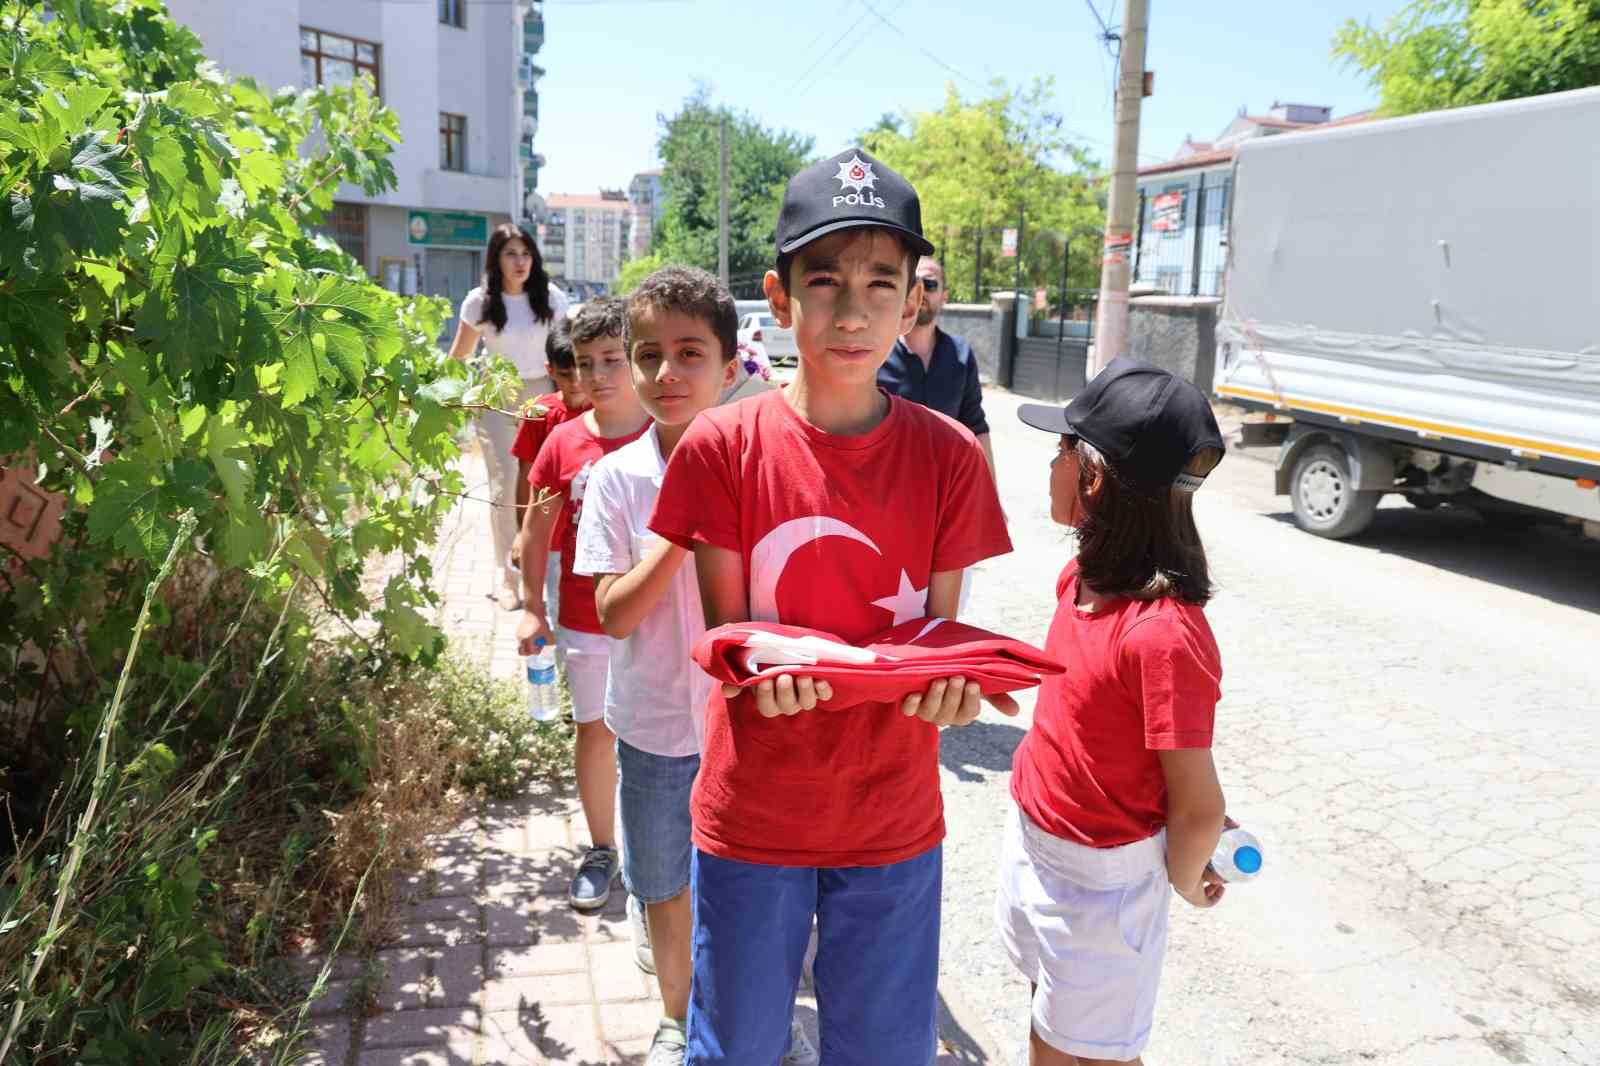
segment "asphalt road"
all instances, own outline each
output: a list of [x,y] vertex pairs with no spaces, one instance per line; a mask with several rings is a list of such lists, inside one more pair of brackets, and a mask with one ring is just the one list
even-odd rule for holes
[[[1214,750],[1232,814],[1263,838],[1268,863],[1259,881],[1233,888],[1218,909],[1202,914],[1174,898],[1170,946],[1149,1063],[1586,1064],[1600,1063],[1600,547],[1561,529],[1491,532],[1468,512],[1423,512],[1392,500],[1361,539],[1335,544],[1297,530],[1264,462],[1233,452],[1197,497],[1199,520],[1220,592],[1207,610],[1223,651],[1225,676]],[[993,938],[991,914],[1000,826],[1009,805],[1010,756],[1032,717],[1028,701],[1020,719],[1004,719],[990,711],[971,728],[945,731],[942,755],[947,821],[942,971],[952,1004],[1007,1065],[1024,1061],[1029,993]],[[1053,608],[1054,579],[1071,554],[1071,540],[1048,521],[1047,466],[1055,441],[1015,422],[1016,397],[992,391],[985,398],[1016,552],[978,568],[968,616],[974,623],[1041,643]]]

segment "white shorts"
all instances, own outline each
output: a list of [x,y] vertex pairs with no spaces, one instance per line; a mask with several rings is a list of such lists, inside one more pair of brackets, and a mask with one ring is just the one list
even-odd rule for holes
[[557,653],[569,690],[576,723],[586,723],[603,719],[610,653],[611,639],[605,635],[560,628],[557,633]]
[[1167,938],[1169,890],[1165,858],[1165,830],[1144,841],[1107,849],[1091,848],[1050,835],[1013,807],[1003,841],[996,911],[997,931],[1013,963],[1036,988],[1032,1005],[1033,1028],[1044,1042],[1065,1053],[1095,1059],[1128,1060],[1139,1056],[1148,1041]]

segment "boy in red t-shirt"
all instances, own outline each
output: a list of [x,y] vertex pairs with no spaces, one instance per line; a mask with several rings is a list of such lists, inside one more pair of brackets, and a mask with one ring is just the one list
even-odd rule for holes
[[[777,227],[777,267],[765,276],[764,289],[779,324],[794,328],[801,364],[790,386],[699,414],[670,457],[650,528],[693,553],[708,626],[756,619],[824,629],[852,642],[913,618],[955,615],[964,568],[1011,549],[982,450],[968,431],[944,416],[879,391],[875,377],[895,341],[914,321],[922,288],[911,284],[917,256],[930,253],[913,187],[863,152],[852,150],[794,176],[786,189]],[[743,695],[716,688],[707,707],[702,763],[692,793],[694,970],[687,1024],[687,1063],[774,1064],[789,1043],[791,1010],[814,917],[819,931],[814,973],[825,1061],[919,1065],[932,1061],[935,1045],[942,818],[938,776],[938,726],[972,722],[979,710],[977,686],[954,677],[896,705],[832,706],[827,683],[785,676]]]
[[1064,408],[1025,404],[1018,412],[1024,422],[1062,437],[1049,482],[1052,519],[1076,531],[1080,549],[1059,578],[1058,605],[1044,649],[1067,670],[1043,682],[1032,726],[1014,756],[1012,793],[1017,805],[1003,844],[996,914],[999,933],[1009,955],[1033,986],[1029,1063],[1037,1066],[1137,1061],[1149,1035],[1166,942],[1169,885],[1196,908],[1214,906],[1224,887],[1208,864],[1225,823],[1224,802],[1210,750],[1221,672],[1220,656],[1202,608],[1211,594],[1206,558],[1192,514],[1192,495],[1224,453],[1218,427],[1205,396],[1194,386],[1146,363],[1120,357],[1103,370]]
[[[568,322],[562,317],[552,322],[546,338],[547,368],[558,391],[537,397],[535,402],[545,411],[541,416],[522,419],[510,452],[518,459],[517,499],[519,531],[524,519],[530,489],[528,478],[532,465],[543,443],[557,426],[581,414],[590,404],[579,380]],[[552,541],[544,581],[544,596],[547,613],[554,614],[557,609],[561,559],[558,542]],[[512,564],[520,569],[518,550],[514,543]],[[513,609],[521,609],[520,598]]]
[[[569,892],[569,902],[581,911],[603,908],[620,868],[615,839],[615,794],[617,782],[615,738],[603,720],[610,644],[597,615],[593,579],[573,572],[576,535],[590,469],[598,459],[639,437],[650,423],[634,389],[624,345],[625,311],[622,300],[602,297],[586,304],[569,326],[580,380],[592,408],[555,429],[541,447],[528,477],[532,490],[548,494],[544,504],[528,506],[519,538],[524,590],[524,613],[517,630],[520,654],[529,655],[553,640],[565,675],[577,724],[576,769],[578,792],[591,838]],[[540,592],[553,530],[557,533],[562,563],[557,633],[553,633]]]

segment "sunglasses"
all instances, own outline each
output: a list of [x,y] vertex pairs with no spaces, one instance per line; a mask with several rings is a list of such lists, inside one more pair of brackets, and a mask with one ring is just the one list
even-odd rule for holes
[[932,292],[937,292],[940,288],[940,280],[930,277],[924,277],[919,279],[923,288],[927,291]]

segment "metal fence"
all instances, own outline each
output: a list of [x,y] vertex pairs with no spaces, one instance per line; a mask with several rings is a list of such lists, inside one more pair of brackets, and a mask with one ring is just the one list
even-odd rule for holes
[[1221,296],[1225,266],[1226,225],[1232,192],[1232,177],[1201,173],[1196,183],[1183,179],[1163,189],[1147,187],[1140,194],[1133,275],[1135,282],[1156,286],[1174,295]]

